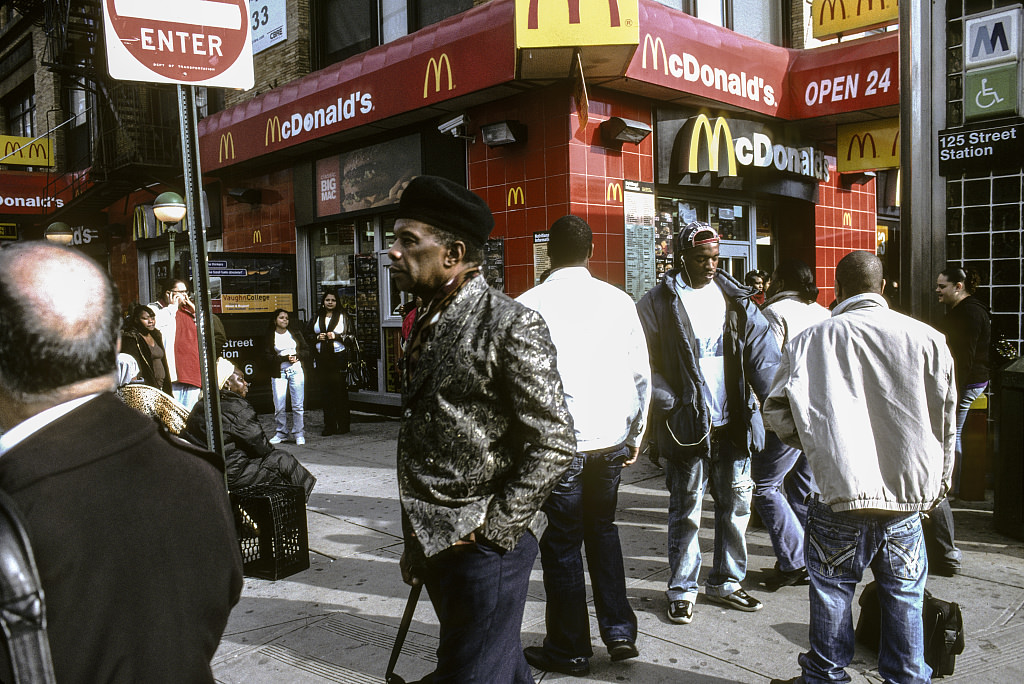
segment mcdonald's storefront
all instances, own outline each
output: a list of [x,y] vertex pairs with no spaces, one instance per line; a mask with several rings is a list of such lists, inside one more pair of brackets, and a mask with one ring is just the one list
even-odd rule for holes
[[374,387],[358,396],[373,403],[397,405],[396,365],[402,296],[390,282],[387,256],[398,196],[411,178],[428,172],[464,183],[488,202],[497,223],[487,248],[487,275],[492,284],[515,296],[532,286],[546,267],[546,230],[556,218],[570,212],[587,219],[595,235],[594,274],[640,297],[672,263],[671,236],[687,220],[708,220],[722,235],[723,266],[739,277],[753,268],[769,270],[782,258],[797,257],[815,266],[824,304],[830,300],[835,263],[850,249],[876,249],[879,218],[875,182],[869,174],[847,172],[851,161],[872,169],[871,145],[841,149],[836,127],[892,118],[898,111],[898,42],[894,33],[808,51],[789,50],[747,38],[647,0],[619,0],[617,25],[609,25],[608,3],[581,0],[578,24],[555,15],[558,3],[539,3],[535,16],[527,0],[495,0],[284,86],[199,122],[203,172],[220,187],[223,251],[294,254],[298,317],[309,319],[324,291],[336,292],[355,317],[364,352],[379,361]]

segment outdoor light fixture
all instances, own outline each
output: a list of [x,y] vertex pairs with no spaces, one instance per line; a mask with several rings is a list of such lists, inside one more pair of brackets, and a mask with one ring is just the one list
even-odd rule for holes
[[228,195],[239,202],[254,205],[260,204],[262,199],[261,190],[253,188],[232,188],[228,190]]
[[643,122],[617,117],[613,117],[598,125],[605,143],[610,146],[620,146],[624,142],[638,144],[646,138],[652,131],[651,127]]
[[168,191],[157,196],[153,204],[153,212],[156,218],[162,222],[168,224],[175,224],[179,222],[184,218],[187,211],[187,207],[182,197],[177,193]]
[[68,245],[73,241],[74,237],[73,231],[67,223],[61,222],[54,222],[48,226],[44,234],[46,239],[53,242],[64,245]]
[[873,171],[862,171],[856,172],[840,173],[840,185],[844,188],[849,188],[856,184],[865,184],[876,177],[876,173]]
[[526,126],[517,121],[511,120],[505,120],[489,124],[480,126],[483,141],[486,145],[493,147],[518,143],[525,143],[527,139],[527,130]]

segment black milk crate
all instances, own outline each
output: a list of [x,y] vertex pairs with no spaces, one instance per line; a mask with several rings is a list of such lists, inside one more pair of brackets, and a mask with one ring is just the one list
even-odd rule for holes
[[308,536],[304,488],[297,485],[258,484],[230,492],[243,563],[243,571],[246,576],[275,580],[286,577],[309,568]]

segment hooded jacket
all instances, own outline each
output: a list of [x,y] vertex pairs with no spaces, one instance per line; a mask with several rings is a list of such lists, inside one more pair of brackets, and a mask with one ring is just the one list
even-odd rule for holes
[[[675,290],[677,268],[666,273],[661,282],[649,291],[636,306],[646,336],[651,362],[653,389],[649,435],[655,439],[661,456],[670,459],[710,457],[711,417],[702,392],[704,379],[701,373],[690,319]],[[714,279],[726,299],[726,319],[723,335],[726,394],[730,422],[724,429],[726,438],[749,454],[764,447],[764,427],[757,400],[766,397],[779,362],[779,350],[767,322],[752,299],[754,292],[720,269]]]

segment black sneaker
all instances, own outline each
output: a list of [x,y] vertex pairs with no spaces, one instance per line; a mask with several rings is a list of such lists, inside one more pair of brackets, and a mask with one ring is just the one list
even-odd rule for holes
[[693,603],[688,600],[677,600],[670,601],[668,609],[668,616],[671,621],[678,624],[687,624],[691,622],[693,617]]
[[611,662],[616,662],[638,657],[640,655],[634,641],[625,639],[611,641],[607,646]]
[[726,596],[719,596],[706,594],[707,599],[713,602],[746,612],[755,612],[761,609],[764,605],[760,601],[748,594],[741,588]]
[[799,568],[789,571],[785,571],[777,570],[775,576],[766,581],[765,585],[768,590],[775,591],[784,587],[804,585],[809,584],[809,576],[806,568]]
[[585,657],[578,657],[565,660],[555,658],[547,653],[543,647],[526,647],[523,652],[526,660],[531,667],[548,672],[556,672],[576,677],[583,677],[589,675],[590,671],[589,659]]

